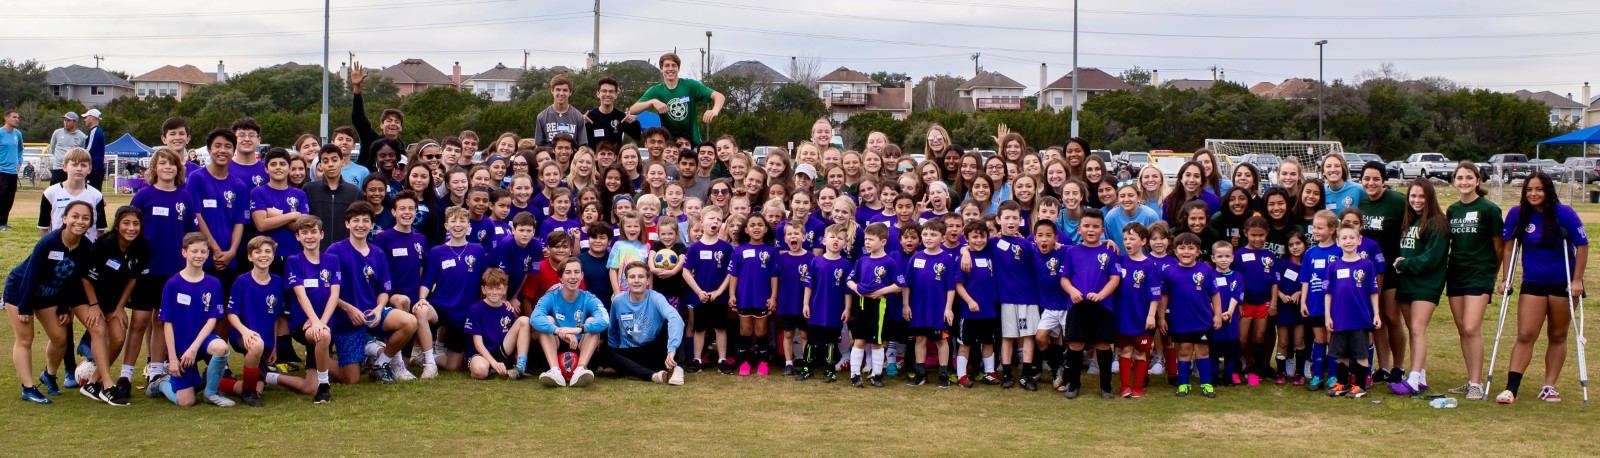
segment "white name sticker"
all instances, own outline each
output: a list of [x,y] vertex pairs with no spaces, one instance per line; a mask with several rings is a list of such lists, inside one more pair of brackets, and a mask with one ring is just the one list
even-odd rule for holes
[[1256,260],[1256,256],[1255,253],[1244,253],[1240,255],[1241,262],[1252,262]]
[[456,261],[453,259],[446,259],[441,262],[441,268],[448,269],[456,266]]
[[407,248],[402,247],[400,248],[395,248],[391,250],[391,256],[407,256],[409,252]]
[[215,199],[203,199],[202,203],[204,208],[216,208],[219,202]]
[[551,209],[548,207],[546,207],[542,209],[545,216],[549,216],[550,214]]
[[925,268],[926,264],[926,259],[915,259],[913,262],[913,267],[920,269]]
[[152,207],[152,216],[170,216],[170,209],[167,207]]
[[115,259],[108,259],[105,264],[107,266],[115,270],[120,270],[122,264],[119,260]]
[[627,313],[619,315],[619,320],[622,321],[630,321],[634,319],[634,315],[631,313]]
[[1227,284],[1227,280],[1224,278],[1219,277],[1215,279],[1214,283],[1216,287],[1225,287]]
[[1284,274],[1285,278],[1291,281],[1298,281],[1298,272],[1294,270],[1286,270]]
[[1314,259],[1313,262],[1313,267],[1316,269],[1326,269],[1326,260],[1322,259]]
[[64,252],[60,251],[52,251],[47,254],[48,260],[59,261],[64,259]]
[[1350,274],[1350,270],[1346,268],[1344,269],[1336,269],[1336,278],[1340,279],[1344,279],[1349,278]]
[[177,293],[176,298],[177,302],[182,305],[191,305],[192,299],[190,295],[183,293]]
[[998,241],[996,246],[1001,250],[1010,250],[1012,244],[1007,241],[1002,239]]
[[594,129],[592,137],[596,138],[600,138],[605,136],[605,130],[603,129]]
[[648,233],[648,240],[653,241],[658,241],[659,237],[657,233]]
[[1478,211],[1472,211],[1465,214],[1464,219],[1466,221],[1478,221]]
[[989,267],[989,260],[984,258],[974,259],[974,263],[976,267],[987,268]]
[[749,258],[753,258],[755,255],[755,251],[752,249],[747,249],[742,252],[742,257],[747,259]]
[[305,288],[315,288],[319,287],[320,283],[318,279],[304,279],[302,285]]
[[699,259],[704,260],[709,260],[713,259],[713,253],[709,251],[701,251],[699,254]]

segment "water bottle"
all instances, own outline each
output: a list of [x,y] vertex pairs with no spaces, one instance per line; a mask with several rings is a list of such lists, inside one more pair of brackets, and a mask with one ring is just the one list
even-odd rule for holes
[[1437,409],[1452,409],[1458,407],[1458,400],[1453,397],[1445,397],[1443,398],[1434,399],[1429,402],[1430,406]]

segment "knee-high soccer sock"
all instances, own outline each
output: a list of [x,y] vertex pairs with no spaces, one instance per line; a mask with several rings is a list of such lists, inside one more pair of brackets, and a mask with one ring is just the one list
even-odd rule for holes
[[1209,357],[1207,358],[1198,358],[1195,362],[1198,366],[1200,381],[1201,385],[1214,384],[1215,365],[1215,361]]
[[1507,382],[1505,386],[1506,390],[1511,391],[1516,396],[1519,392],[1520,386],[1523,376],[1522,372],[1509,372],[1507,376]]
[[1350,385],[1352,372],[1348,364],[1341,362],[1336,362],[1335,377],[1336,384]]
[[874,376],[882,375],[885,365],[885,349],[881,347],[877,347],[872,350],[871,356],[872,358],[872,370],[871,374]]
[[982,362],[985,374],[992,373],[995,371],[995,358],[993,355],[982,357]]
[[1325,363],[1326,357],[1326,344],[1318,343],[1313,343],[1311,351],[1311,364],[1312,376],[1315,378],[1324,378],[1326,375],[1326,367]]
[[1240,342],[1236,341],[1223,342],[1224,357],[1223,364],[1221,365],[1223,381],[1231,382],[1238,372],[1241,362]]
[[156,382],[158,390],[172,403],[177,404],[178,400],[176,393],[171,384],[172,378],[169,374],[169,376],[163,377]]
[[1288,358],[1283,354],[1280,353],[1275,355],[1275,358],[1277,366],[1277,374],[1288,374]]
[[1175,361],[1179,361],[1177,354],[1176,346],[1164,348],[1162,353],[1169,376]]
[[852,377],[858,376],[861,374],[864,358],[865,350],[862,348],[854,348],[853,346],[850,352],[850,373]]
[[1291,376],[1308,376],[1310,369],[1310,360],[1311,350],[1306,348],[1300,348],[1295,350],[1295,358],[1290,375]]
[[[1113,358],[1113,352],[1109,349],[1095,350],[1097,363],[1101,366],[1100,377],[1100,388],[1102,392],[1110,392],[1112,389],[1112,371],[1110,370]],[[1125,373],[1132,369],[1124,364],[1122,372]]]
[[248,391],[256,391],[260,380],[260,372],[259,368],[245,368],[243,371],[243,378],[239,380],[241,381],[243,390]]
[[217,394],[218,387],[224,372],[228,365],[228,357],[225,355],[217,356],[213,355],[208,364],[206,372],[204,394],[209,396]]
[[1147,358],[1146,360],[1134,360],[1133,367],[1135,368],[1132,376],[1132,387],[1136,389],[1143,389],[1147,383],[1147,378],[1150,362]]
[[[901,353],[900,351],[901,347],[900,342],[890,341],[883,346],[885,358],[887,364],[895,364]],[[915,353],[907,352],[909,354],[913,354]]]
[[1325,377],[1334,377],[1335,367],[1337,362],[1337,358],[1325,354],[1324,359],[1325,370],[1328,375]]
[[[1042,361],[1048,362],[1053,372],[1063,370],[1063,360],[1065,356],[1065,347],[1053,344],[1045,348],[1042,355]],[[1036,357],[1034,361],[1041,361],[1040,357]]]
[[955,358],[955,369],[958,379],[968,376],[968,357],[958,355]]
[[1371,372],[1370,365],[1360,365],[1358,364],[1354,366],[1355,372],[1353,379],[1353,384],[1364,389],[1366,389],[1368,385],[1368,378]]
[[1137,371],[1137,367],[1132,357],[1118,357],[1118,364],[1122,369],[1119,374],[1120,376],[1120,389],[1126,389],[1132,386],[1138,386],[1132,384],[1133,380],[1133,374]]
[[1188,385],[1190,382],[1190,377],[1191,371],[1195,362],[1189,361],[1183,361],[1179,360],[1176,369],[1176,379],[1180,385]]
[[1084,351],[1067,349],[1063,355],[1063,385],[1070,391],[1079,389],[1081,374],[1083,366]]

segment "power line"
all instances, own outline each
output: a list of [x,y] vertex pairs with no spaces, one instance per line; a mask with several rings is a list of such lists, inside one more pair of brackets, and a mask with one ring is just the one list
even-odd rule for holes
[[[1544,17],[1600,14],[1600,10],[1585,10],[1538,12],[1520,12],[1469,14],[1409,15],[1353,16],[1325,15],[1280,15],[1209,13],[1163,12],[1111,10],[1079,9],[1080,14],[1130,15],[1135,16],[1181,17],[1253,19],[1343,20],[1426,20],[1449,19],[1495,19],[1521,17]],[[1071,12],[1073,8],[985,3],[950,0],[893,0],[908,3],[931,4],[1038,11],[1058,11]]]
[[[30,19],[69,19],[73,20],[90,19],[117,19],[122,20],[133,19],[180,18],[247,16],[296,14],[321,14],[324,10],[320,8],[241,11],[191,12],[139,13],[115,14],[8,14],[7,18]],[[333,7],[333,11],[356,11],[385,10],[442,6],[462,6],[478,4],[512,2],[518,0],[497,0],[451,1],[431,0],[406,3],[377,4]]]
[[[546,15],[450,22],[445,24],[438,21],[421,24],[417,24],[344,29],[331,31],[332,34],[342,34],[391,31],[406,31],[484,25],[500,25],[564,20],[589,15],[589,11]],[[120,36],[115,38],[120,41],[139,40],[171,40],[220,39],[266,37],[276,37],[290,35],[321,35],[323,30],[248,32],[202,35],[168,35]],[[105,38],[94,36],[59,36],[41,35],[37,36],[0,37],[0,41],[97,41]]]

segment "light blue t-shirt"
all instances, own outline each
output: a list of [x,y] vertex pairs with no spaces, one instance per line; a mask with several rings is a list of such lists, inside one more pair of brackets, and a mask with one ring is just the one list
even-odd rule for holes
[[1110,208],[1106,211],[1104,224],[1107,238],[1112,241],[1120,251],[1123,247],[1123,230],[1129,222],[1138,222],[1147,227],[1161,219],[1156,211],[1145,205],[1139,205],[1132,216],[1128,216],[1120,206]]
[[23,152],[23,138],[20,129],[7,129],[0,126],[0,173],[3,173],[15,175],[19,173],[19,166]]
[[1346,180],[1340,189],[1336,190],[1327,185],[1324,186],[1325,196],[1324,202],[1325,208],[1337,214],[1348,207],[1357,206],[1364,193],[1364,189],[1359,185]]

